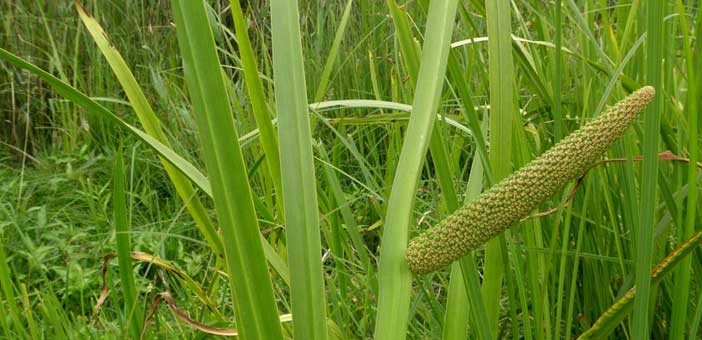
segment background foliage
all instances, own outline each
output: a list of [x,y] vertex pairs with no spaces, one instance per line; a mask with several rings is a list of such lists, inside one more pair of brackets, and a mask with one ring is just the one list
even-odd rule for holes
[[[698,249],[657,282],[644,274],[698,229],[697,168],[682,162],[655,161],[653,156],[666,149],[695,163],[698,159],[698,98],[702,98],[702,13],[698,1],[517,0],[458,1],[453,28],[445,38],[455,42],[446,57],[440,53],[438,18],[452,18],[452,8],[430,7],[430,1],[299,1],[300,43],[308,103],[328,101],[310,111],[310,134],[296,139],[312,150],[313,163],[298,165],[300,175],[292,175],[283,163],[283,194],[287,188],[285,180],[316,174],[306,192],[316,194],[321,253],[305,259],[311,263],[321,258],[327,334],[331,338],[382,338],[389,330],[410,339],[446,338],[570,339],[587,331],[609,306],[636,284],[641,286],[632,315],[605,332],[611,338],[698,338],[702,318],[702,264]],[[60,96],[38,77],[0,60],[0,334],[6,338],[121,338],[140,326],[129,315],[148,315],[154,294],[168,290],[193,319],[218,327],[232,327],[235,313],[224,267],[199,230],[158,159],[158,153],[110,118],[93,114]],[[432,275],[411,278],[406,272],[397,281],[408,286],[406,293],[387,284],[388,272],[380,263],[381,253],[393,249],[400,255],[405,244],[394,237],[383,238],[393,191],[402,189],[416,195],[409,199],[410,223],[398,223],[408,238],[434,224],[459,204],[539,154],[638,86],[656,85],[659,99],[637,126],[609,151],[608,158],[645,156],[646,170],[636,161],[608,164],[592,169],[568,205],[564,205],[573,186],[566,188],[538,210],[559,208],[555,213],[518,224],[503,236],[450,269]],[[261,99],[272,117],[278,117],[290,97],[275,96],[289,82],[274,82],[286,61],[275,60],[276,42],[297,41],[294,35],[276,41],[268,1],[240,1],[263,93],[260,98],[251,95],[245,59],[229,1],[206,1],[210,28],[223,69],[225,81],[262,235],[280,266],[270,270],[276,304],[281,315],[293,312],[287,248],[305,245],[290,238],[275,171],[270,172],[267,150],[258,133]],[[205,173],[206,158],[199,138],[195,100],[190,96],[170,1],[85,1],[84,6],[104,29],[112,46],[120,52],[161,123],[165,138],[176,152]],[[0,1],[0,46],[82,91],[132,125],[141,127],[123,88],[70,1]],[[172,261],[194,284],[144,263],[133,263],[138,313],[126,313],[120,274],[116,261],[108,266],[108,286],[113,290],[96,314],[95,305],[102,289],[101,258],[118,250],[114,216],[120,210],[128,222],[132,249]],[[206,338],[210,336],[178,321],[164,307],[155,314],[147,332],[147,338]],[[430,125],[433,139],[422,146],[416,135],[407,134],[410,103],[442,117]],[[417,189],[397,167],[405,147],[414,150],[419,160]],[[116,165],[123,154],[125,209],[114,209]],[[389,314],[379,301],[389,296],[405,303],[406,316]],[[204,202],[207,216],[216,221],[215,204],[202,192],[196,194]],[[275,23],[296,22],[287,8]],[[283,322],[283,336],[293,336],[292,323]],[[433,55],[421,46],[439,46]],[[422,76],[421,67],[439,72]]]

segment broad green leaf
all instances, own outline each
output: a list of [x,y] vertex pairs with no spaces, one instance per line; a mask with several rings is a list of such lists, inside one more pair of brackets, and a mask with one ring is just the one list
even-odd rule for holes
[[293,330],[295,339],[324,340],[328,338],[327,327],[320,327],[320,322],[326,319],[326,305],[324,280],[321,257],[322,253],[313,151],[301,40],[298,0],[272,0],[270,3],[274,82],[281,156],[283,198],[285,202],[285,214],[288,257],[290,266],[291,282],[290,289],[293,319]]
[[407,266],[405,257],[417,184],[432,134],[436,112],[441,96],[457,6],[457,0],[431,1],[426,29],[425,38],[417,79],[412,114],[407,129],[395,175],[388,204],[382,240],[378,275],[379,279],[379,292],[375,331],[375,339],[381,340],[396,339],[404,339],[407,332],[411,292],[412,275]]

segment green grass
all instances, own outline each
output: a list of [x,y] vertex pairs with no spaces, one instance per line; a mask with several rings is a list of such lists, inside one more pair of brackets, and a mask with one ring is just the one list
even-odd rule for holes
[[132,260],[130,254],[132,249],[131,244],[130,226],[125,193],[126,190],[122,150],[118,150],[115,159],[113,178],[113,221],[115,229],[115,238],[119,267],[119,273],[124,303],[125,318],[129,326],[129,334],[133,339],[141,335],[143,327],[143,319],[141,310],[136,303],[138,296],[136,292],[136,285],[133,272]]
[[[642,177],[640,205],[640,224],[634,234],[636,242],[636,268],[636,284],[638,292],[635,302],[632,325],[634,338],[645,338],[649,332],[649,308],[651,291],[655,292],[658,287],[652,287],[648,273],[652,264],[653,248],[651,228],[654,224],[657,197],[658,161],[655,156],[658,152],[660,124],[661,118],[667,112],[659,95],[645,112],[644,119],[644,137],[642,150],[644,157],[641,173]],[[663,2],[654,2],[649,6],[642,7],[646,16],[647,36],[646,60],[644,78],[646,83],[660,90],[666,89],[661,72],[661,64],[663,56],[663,38],[666,27],[659,24],[663,20],[664,9]]]
[[[702,95],[702,12],[695,1],[588,0],[450,1],[106,1],[83,0],[84,13],[71,2],[0,1],[0,316],[0,339],[136,338],[144,326],[146,338],[215,339],[179,320],[164,305],[145,323],[156,294],[169,292],[190,319],[212,327],[239,329],[241,338],[354,339],[571,339],[579,336],[610,339],[695,339],[702,336],[702,268],[697,243],[684,243],[699,230],[699,167],[655,158],[663,150],[699,163],[699,99]],[[403,262],[407,241],[536,156],[629,93],[645,84],[657,86],[657,102],[605,157],[630,159],[592,168],[569,202],[570,185],[534,212],[557,208],[553,214],[525,221],[444,271],[414,277]],[[120,258],[107,266],[108,298],[97,313],[94,309],[102,286],[102,257],[114,253]],[[128,259],[129,251],[141,251],[168,261],[172,268]]]
[[[496,0],[485,2],[488,43],[489,94],[490,102],[489,122],[490,144],[489,160],[493,180],[498,181],[512,173],[512,130],[514,115],[518,113],[515,103],[514,82],[514,67],[511,50],[511,16],[508,2]],[[493,336],[497,334],[498,322],[501,313],[500,306],[503,282],[506,270],[504,264],[509,262],[504,236],[500,236],[486,243],[484,278],[482,284],[482,289],[490,331]],[[508,285],[510,289],[514,286]]]

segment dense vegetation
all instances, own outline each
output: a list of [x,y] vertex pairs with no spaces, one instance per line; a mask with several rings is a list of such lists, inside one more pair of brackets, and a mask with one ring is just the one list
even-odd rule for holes
[[[305,1],[85,0],[82,6],[69,1],[0,1],[0,337],[9,339],[156,338],[205,339],[240,331],[243,339],[399,339],[570,339],[575,337],[625,339],[696,339],[702,335],[702,278],[697,189],[699,161],[698,111],[702,94],[702,14],[698,1],[688,0],[523,0]],[[407,242],[604,111],[614,103],[647,84],[656,88],[657,97],[634,125],[583,178],[573,181],[521,222],[443,271],[414,276],[406,266]]]

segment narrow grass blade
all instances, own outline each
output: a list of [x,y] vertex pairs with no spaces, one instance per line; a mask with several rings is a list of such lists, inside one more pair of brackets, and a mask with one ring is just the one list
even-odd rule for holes
[[[594,46],[594,50],[598,55],[602,62],[605,69],[610,73],[613,67],[613,63],[607,55],[587,23],[587,22],[580,10],[578,8],[575,0],[565,0],[567,5],[571,10],[569,13],[571,14],[575,23],[584,33],[587,38]],[[653,85],[652,83],[647,85]]]
[[23,311],[24,317],[27,323],[27,327],[29,331],[30,336],[32,336],[27,338],[36,339],[41,339],[40,333],[42,332],[40,329],[34,314],[27,289],[25,283],[19,283],[19,291],[23,305]]
[[[676,0],[676,6],[679,17],[679,25],[683,37],[682,41],[688,80],[688,90],[686,108],[688,115],[687,123],[688,131],[688,148],[690,164],[696,164],[698,159],[698,87],[698,75],[695,71],[696,62],[693,56],[691,45],[690,33],[684,6],[681,0]],[[685,258],[674,275],[675,287],[673,293],[670,340],[680,340],[684,339],[687,323],[689,318],[688,313],[692,273],[692,258]],[[693,234],[695,227],[698,200],[697,175],[698,167],[688,166],[688,193],[684,224],[681,224],[682,228],[678,231],[677,235],[680,240],[688,238]],[[690,333],[691,336],[697,333]]]
[[118,150],[114,163],[113,178],[113,221],[115,229],[120,281],[124,300],[124,310],[129,327],[129,332],[132,338],[136,339],[140,336],[142,328],[142,321],[141,310],[137,308],[136,300],[137,296],[136,286],[134,277],[131,257],[130,226],[126,203],[123,157],[121,150]]
[[[12,280],[12,274],[8,265],[7,258],[4,246],[5,242],[3,238],[3,242],[0,242],[0,287],[2,290],[3,296],[5,301],[0,301],[4,308],[6,305],[9,312],[10,326],[19,334],[24,338],[29,338],[29,335],[26,330],[20,316],[20,307],[14,291]],[[5,318],[5,314],[1,317]]]
[[[7,321],[10,321],[5,318],[0,318],[0,328],[3,332],[3,334],[9,334],[11,333],[10,326]],[[8,315],[6,310],[4,301],[3,300],[1,304],[0,302],[0,313],[2,313],[2,315]],[[5,259],[5,255],[4,257],[1,253],[0,255],[0,259]],[[0,252],[4,252],[4,250],[0,249]],[[2,270],[1,268],[0,271]]]
[[[455,264],[452,269],[447,302],[447,308],[444,316],[445,322],[443,332],[443,338],[448,339],[465,334],[465,322],[468,318],[468,314],[463,307],[467,292],[479,291],[478,269],[473,258],[467,258],[459,264]],[[438,125],[434,125],[429,147],[444,201],[449,214],[459,207],[459,203],[455,190],[447,156],[439,131]],[[390,10],[403,57],[405,61],[412,84],[416,84],[416,80],[419,69],[419,48],[415,42],[410,30],[407,16],[393,0],[386,2]],[[457,87],[464,106],[469,110],[467,114],[469,122],[473,128],[471,132],[475,138],[478,145],[478,152],[487,155],[484,145],[483,134],[478,122],[468,90],[467,83],[459,69],[457,57],[450,52],[447,66],[451,76],[452,84]],[[488,338],[489,330],[481,325],[486,325],[484,317],[485,309],[481,299],[471,298],[471,303],[474,320],[473,324],[484,339]],[[441,116],[442,121],[447,122],[451,120]],[[462,274],[467,274],[469,279],[465,281]],[[476,154],[476,159],[484,159]],[[456,308],[461,308],[461,312],[457,312]],[[482,170],[479,174],[482,180]]]
[[281,165],[285,171],[282,179],[283,193],[286,209],[287,245],[291,277],[291,295],[294,335],[296,339],[323,340],[328,338],[327,327],[320,327],[320,322],[326,319],[326,307],[321,255],[322,253],[316,187],[316,179],[313,159],[312,142],[300,31],[300,20],[297,1],[283,0],[274,0],[270,2],[272,27],[271,26],[276,105],[278,114],[279,134],[281,146]]
[[[489,38],[488,43],[490,97],[490,148],[489,157],[493,178],[498,181],[511,173],[512,127],[512,120],[515,113],[514,70],[512,55],[511,20],[511,11],[509,2],[500,0],[487,0],[486,5],[487,29]],[[499,318],[501,296],[504,272],[503,263],[503,256],[508,256],[499,244],[505,236],[501,236],[487,243],[485,256],[483,288],[484,301],[492,335],[497,333],[497,322]]]
[[[651,292],[651,280],[649,273],[653,258],[653,234],[651,229],[655,224],[655,216],[657,200],[658,157],[659,134],[661,117],[665,114],[662,96],[657,96],[644,113],[644,129],[642,173],[640,204],[640,220],[639,229],[634,231],[636,243],[636,255],[635,260],[636,284],[638,293],[634,303],[634,311],[632,327],[633,339],[645,339],[650,337],[649,317]],[[662,60],[664,29],[666,25],[663,20],[665,11],[665,5],[663,1],[652,1],[641,7],[646,11],[646,25],[648,32],[646,63],[646,84],[661,90],[661,94],[665,92],[662,82],[661,66]]]
[[327,89],[333,67],[338,55],[341,42],[345,34],[347,26],[353,6],[353,0],[349,0],[346,6],[341,19],[326,61],[316,91],[315,90],[314,102],[318,102],[322,100]]
[[185,75],[202,144],[205,162],[209,173],[218,220],[222,230],[223,245],[238,328],[241,339],[283,339],[271,281],[265,261],[252,194],[241,150],[236,140],[238,135],[226,90],[212,32],[208,20],[205,3],[201,1],[173,0],[171,4],[176,24],[176,30],[183,60]]
[[521,67],[520,69],[524,72],[526,78],[531,85],[531,87],[541,100],[543,100],[548,107],[553,107],[553,97],[549,87],[547,85],[543,74],[537,65],[533,56],[525,44],[524,44],[514,39],[512,41],[513,49],[516,59]]
[[452,48],[449,57],[448,66],[450,82],[455,89],[462,102],[466,119],[470,128],[473,133],[473,137],[475,141],[479,157],[483,163],[482,164],[488,183],[493,183],[492,172],[489,163],[485,134],[481,126],[477,111],[474,106],[469,83],[470,80],[465,76],[466,72],[460,65],[457,51]]
[[[76,1],[76,7],[83,22],[117,77],[142,125],[148,134],[170,149],[171,146],[161,127],[159,119],[155,113],[122,56],[108,40],[108,35],[94,18],[88,15],[80,4]],[[217,254],[222,255],[222,242],[202,203],[189,180],[173,165],[162,158],[163,166],[191,215],[210,246]]]
[[360,259],[363,270],[370,273],[375,270],[371,266],[370,257],[366,246],[363,241],[358,224],[356,223],[355,218],[343,191],[340,181],[333,166],[329,163],[329,159],[326,151],[322,145],[319,145],[320,157],[325,163],[324,171],[332,193],[340,210],[341,215],[351,240]]
[[407,331],[412,275],[407,266],[405,259],[408,237],[417,184],[431,135],[435,114],[441,95],[457,5],[455,0],[433,1],[430,6],[416,90],[413,105],[413,113],[410,119],[396,171],[389,200],[383,233],[379,267],[379,296],[375,328],[375,340],[405,339]]
[[[268,167],[277,194],[281,196],[282,188],[280,162],[280,153],[275,129],[272,122],[266,99],[262,81],[259,72],[255,54],[248,33],[248,25],[244,17],[239,0],[230,0],[239,51],[241,56],[241,62],[246,83],[246,87],[260,134],[260,141],[265,154]],[[283,207],[283,200],[276,201],[282,209]]]
[[554,27],[555,29],[555,50],[553,53],[554,62],[553,63],[553,79],[552,83],[553,103],[553,117],[555,122],[554,129],[554,142],[556,142],[564,136],[565,132],[565,127],[561,111],[562,107],[561,93],[562,71],[562,42],[563,38],[562,13],[562,0],[556,0],[554,5],[555,9]]

